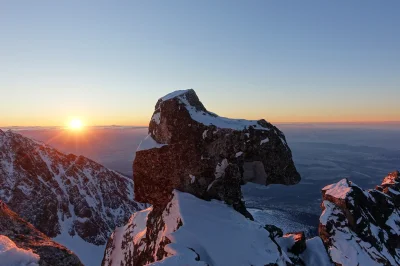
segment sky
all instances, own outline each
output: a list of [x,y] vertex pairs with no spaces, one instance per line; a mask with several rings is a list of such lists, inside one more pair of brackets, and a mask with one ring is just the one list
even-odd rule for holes
[[6,0],[0,3],[0,126],[60,126],[77,117],[87,125],[147,125],[157,99],[174,90],[193,88],[207,109],[222,116],[252,119],[264,118],[271,122],[347,122],[400,121],[400,1],[274,1],[270,0],[258,1],[101,1],[34,1]]

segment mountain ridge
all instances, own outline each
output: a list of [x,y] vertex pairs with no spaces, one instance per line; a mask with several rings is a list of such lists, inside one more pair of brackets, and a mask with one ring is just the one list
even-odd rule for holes
[[[132,180],[85,157],[71,154],[66,155],[46,144],[33,140],[11,131],[4,132],[0,131],[0,197],[11,209],[48,236],[72,249],[81,256],[82,246],[87,244],[95,252],[101,252],[109,236],[116,227],[125,223],[133,212],[143,209],[145,205],[134,201],[134,185]],[[89,253],[86,259],[91,259]]]

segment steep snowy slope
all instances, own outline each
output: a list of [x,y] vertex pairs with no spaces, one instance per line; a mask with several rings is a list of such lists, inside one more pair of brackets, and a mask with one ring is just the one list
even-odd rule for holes
[[116,230],[112,235],[108,244],[103,264],[112,266],[129,265],[142,265],[154,261],[151,265],[169,265],[173,266],[196,265],[285,265],[290,262],[288,258],[269,237],[269,233],[262,225],[247,219],[232,208],[222,202],[214,200],[209,202],[200,199],[190,194],[174,191],[173,198],[161,215],[157,215],[157,211],[151,208],[134,214],[127,225]]
[[39,255],[35,254],[30,250],[21,249],[16,246],[14,242],[7,237],[0,234],[0,266],[38,266],[39,259],[40,259]]
[[[100,263],[104,247],[111,232],[118,226],[124,224],[132,213],[143,208],[143,205],[134,201],[133,180],[124,176],[82,156],[66,155],[45,144],[32,140],[10,131],[4,132],[0,131],[0,199],[7,203],[10,208],[45,234],[70,248],[78,254],[85,263],[93,258],[93,251],[98,254],[97,263]],[[86,256],[88,260],[81,257]]]

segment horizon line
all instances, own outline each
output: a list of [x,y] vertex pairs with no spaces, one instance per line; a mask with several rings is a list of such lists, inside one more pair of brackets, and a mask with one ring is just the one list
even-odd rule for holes
[[[349,124],[347,125],[356,124],[362,124],[366,125],[371,124],[400,124],[400,120],[398,121],[346,121],[324,122],[320,121],[310,122],[272,122],[266,121],[272,124],[284,125],[297,124],[323,124],[327,125],[330,124]],[[9,126],[1,126],[0,124],[0,129],[24,128],[52,128],[56,129],[65,128],[69,128],[66,126],[55,125],[43,126],[35,125],[21,126],[17,125]],[[123,125],[112,124],[108,125],[89,125],[85,126],[85,128],[108,127],[108,128],[115,127],[125,127],[144,128],[148,128],[148,125]]]

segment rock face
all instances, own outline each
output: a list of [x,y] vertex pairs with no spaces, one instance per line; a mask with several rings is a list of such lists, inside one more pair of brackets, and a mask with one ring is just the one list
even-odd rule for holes
[[10,208],[27,221],[33,224],[36,228],[50,237],[63,236],[71,237],[78,235],[84,240],[95,245],[104,245],[115,227],[124,224],[132,213],[143,208],[144,205],[134,202],[133,181],[124,176],[82,156],[66,155],[45,144],[32,140],[10,131],[4,132],[0,131],[0,197]]
[[[39,265],[48,266],[76,266],[83,265],[75,254],[63,246],[51,240],[44,234],[39,231],[30,224],[21,218],[7,207],[6,204],[0,201],[0,235],[6,236],[15,243],[17,247],[25,250],[30,249],[36,254],[40,256]],[[0,265],[5,265],[0,262]]]
[[381,185],[371,190],[365,191],[350,181],[344,179],[335,184],[327,186],[322,189],[323,199],[322,207],[323,212],[320,218],[319,233],[333,261],[337,265],[400,265],[400,207],[399,203],[400,189],[400,179],[399,172],[397,171],[388,175],[383,181]]
[[149,134],[138,148],[134,162],[135,200],[152,204],[151,208],[134,214],[126,226],[119,228],[112,234],[106,248],[103,265],[146,265],[150,263],[166,265],[293,265],[288,257],[273,240],[264,226],[246,219],[252,217],[247,211],[242,200],[241,185],[247,182],[253,182],[265,185],[279,183],[289,185],[297,183],[301,180],[292,160],[292,155],[282,132],[264,120],[253,121],[223,118],[206,110],[193,90],[173,92],[158,100],[149,127]]
[[224,201],[246,216],[250,217],[243,204],[240,186],[248,181],[265,185],[272,184],[282,184],[291,185],[300,182],[300,177],[292,160],[292,155],[282,132],[274,126],[264,120],[253,121],[220,117],[206,110],[193,90],[173,92],[158,100],[149,127],[149,135],[141,144],[137,151],[134,163],[135,197],[138,201],[150,203],[157,206],[165,206],[171,199],[173,189],[190,193],[202,199],[216,199]]

